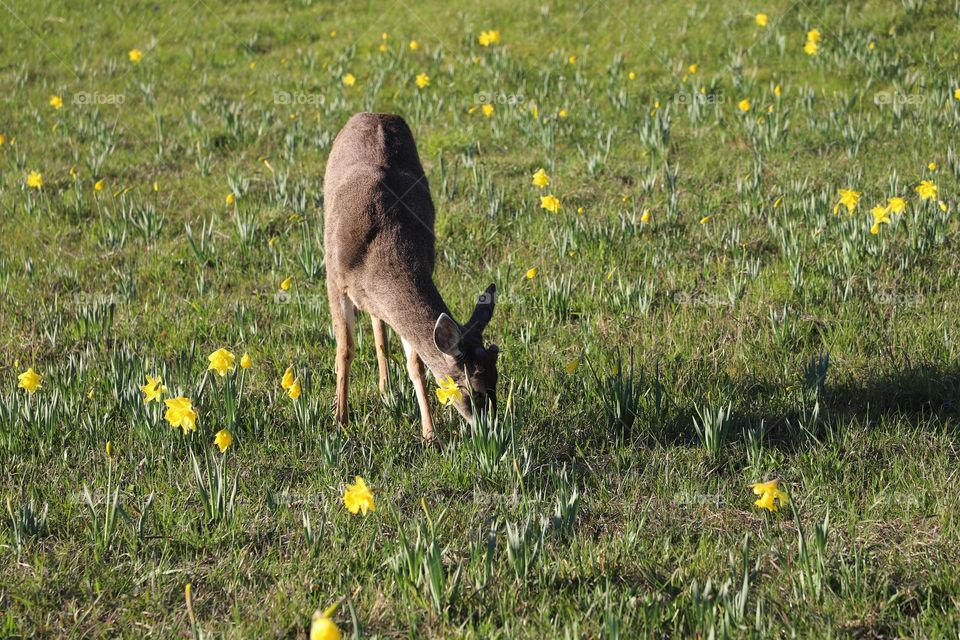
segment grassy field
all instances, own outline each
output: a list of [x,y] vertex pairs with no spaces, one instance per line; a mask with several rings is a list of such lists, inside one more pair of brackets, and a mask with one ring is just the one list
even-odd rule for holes
[[[313,612],[340,603],[329,616],[346,637],[603,638],[654,637],[956,637],[960,627],[960,497],[957,493],[960,326],[957,238],[960,170],[960,0],[632,2],[245,2],[0,3],[0,448],[0,637],[308,637]],[[390,391],[380,397],[369,319],[360,317],[348,430],[333,423],[334,349],[324,283],[322,175],[332,139],[351,114],[367,110],[401,113],[414,131],[437,205],[438,288],[461,321],[489,281],[501,292],[486,338],[500,344],[500,415],[470,430],[450,407],[437,407],[438,447],[423,446],[416,402],[393,336]],[[372,488],[376,511],[354,516],[341,497],[358,474]],[[196,411],[196,430],[171,427],[164,400],[188,397]],[[789,497],[762,509],[750,484],[771,480]],[[225,377],[209,369],[208,356],[223,347],[237,358]],[[161,376],[167,392],[145,403],[147,376]],[[302,393],[294,400],[280,382],[288,366]],[[213,439],[223,429],[234,439],[223,454]],[[546,187],[532,184],[538,168],[550,177]]]

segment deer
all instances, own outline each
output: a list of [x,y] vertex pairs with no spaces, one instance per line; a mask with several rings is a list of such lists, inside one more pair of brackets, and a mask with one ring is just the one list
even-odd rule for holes
[[494,344],[484,344],[483,332],[493,315],[497,288],[492,283],[480,296],[466,324],[456,322],[433,280],[436,257],[434,228],[435,209],[414,138],[405,120],[399,115],[366,112],[353,115],[334,139],[326,166],[323,191],[324,244],[327,292],[336,345],[335,368],[336,372],[335,417],[340,425],[348,425],[348,391],[351,365],[355,356],[354,328],[357,310],[371,315],[381,394],[388,392],[388,326],[400,336],[408,375],[413,384],[420,413],[423,439],[431,443],[435,436],[424,365],[437,381],[452,379],[462,393],[452,403],[467,422],[474,425],[475,411],[496,411],[497,362],[500,349]]

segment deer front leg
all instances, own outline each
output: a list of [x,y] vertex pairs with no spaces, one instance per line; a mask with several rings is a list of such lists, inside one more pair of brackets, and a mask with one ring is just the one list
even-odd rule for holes
[[425,441],[432,441],[434,437],[434,430],[431,410],[428,398],[423,364],[417,353],[413,349],[405,340],[401,339],[406,357],[407,370],[416,392],[422,423],[422,434]]
[[336,341],[336,375],[337,379],[336,398],[336,420],[345,427],[348,423],[348,392],[350,368],[355,355],[355,346],[353,333],[355,321],[355,309],[353,303],[346,294],[329,289],[329,303]]
[[379,389],[382,394],[386,393],[388,380],[388,339],[385,323],[379,318],[371,315],[379,375]]

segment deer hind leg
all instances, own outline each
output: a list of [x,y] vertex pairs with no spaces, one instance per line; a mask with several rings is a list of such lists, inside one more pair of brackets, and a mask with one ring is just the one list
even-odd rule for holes
[[407,371],[414,386],[421,416],[423,438],[427,441],[433,441],[434,433],[432,415],[427,393],[426,381],[423,364],[418,355],[407,341],[401,338],[406,358]]
[[386,325],[381,319],[371,315],[373,332],[375,344],[379,375],[379,389],[381,394],[386,393],[388,381],[388,339]]
[[332,287],[328,288],[329,304],[336,341],[336,379],[337,377],[335,408],[336,418],[339,423],[343,425],[348,424],[348,392],[350,368],[355,355],[354,329],[355,321],[355,308],[353,303],[344,292],[335,291]]

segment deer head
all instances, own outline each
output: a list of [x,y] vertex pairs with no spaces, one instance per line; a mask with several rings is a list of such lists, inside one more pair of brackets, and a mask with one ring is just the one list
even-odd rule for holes
[[495,306],[496,288],[492,283],[480,297],[468,322],[461,326],[446,313],[442,313],[437,319],[434,331],[434,343],[444,357],[443,371],[434,371],[441,377],[450,376],[460,388],[463,397],[454,404],[459,413],[468,421],[473,422],[473,408],[483,411],[489,409],[496,410],[497,359],[500,349],[494,344],[484,345],[483,332],[492,317]]

